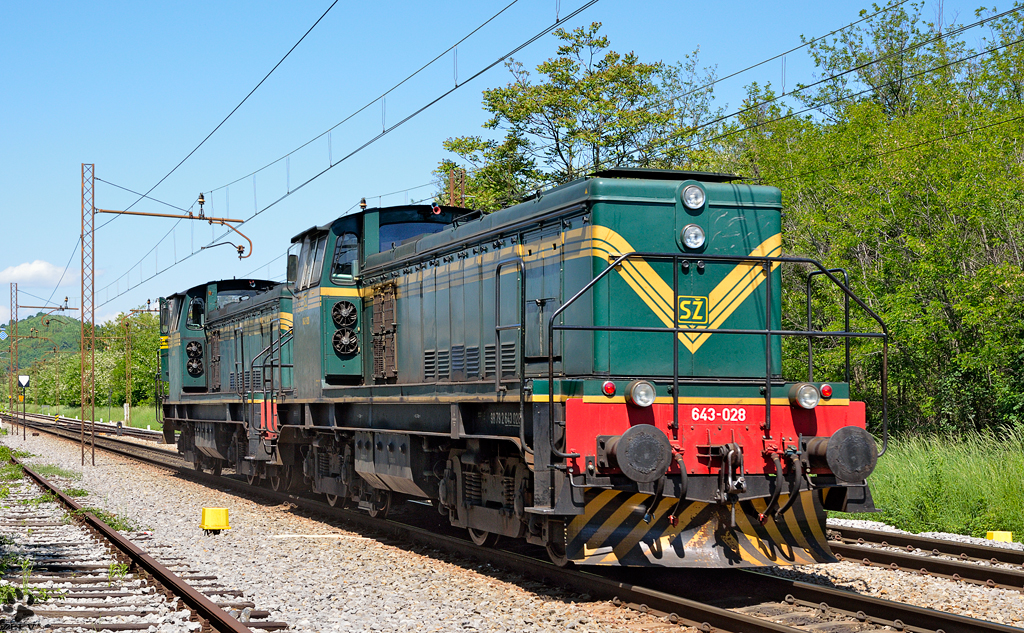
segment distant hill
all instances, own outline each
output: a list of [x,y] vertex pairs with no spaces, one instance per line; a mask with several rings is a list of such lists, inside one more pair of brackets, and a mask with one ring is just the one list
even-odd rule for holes
[[[19,347],[18,370],[26,370],[35,362],[40,360],[56,346],[62,352],[77,353],[80,349],[81,324],[79,320],[61,315],[50,315],[40,312],[33,316],[18,321]],[[9,337],[0,343],[0,365],[5,372],[9,363],[4,351],[10,352],[15,326],[10,322],[5,325]]]

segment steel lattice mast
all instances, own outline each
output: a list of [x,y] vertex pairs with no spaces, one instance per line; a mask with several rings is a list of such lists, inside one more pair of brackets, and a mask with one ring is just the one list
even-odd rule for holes
[[81,385],[80,443],[82,464],[85,465],[85,438],[84,434],[85,420],[89,419],[92,425],[92,464],[95,465],[94,422],[95,412],[94,396],[95,380],[95,321],[94,286],[95,263],[94,256],[94,220],[95,216],[94,187],[95,183],[94,164],[82,164],[82,211],[81,254],[81,339],[80,347]]
[[11,341],[9,345],[9,402],[12,412],[15,389],[15,375],[18,369],[18,288],[17,283],[10,283],[11,304],[10,313],[13,326],[11,334]]

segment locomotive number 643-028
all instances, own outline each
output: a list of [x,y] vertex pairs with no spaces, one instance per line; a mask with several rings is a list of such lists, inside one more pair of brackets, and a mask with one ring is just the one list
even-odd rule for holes
[[693,407],[690,412],[692,421],[699,422],[713,422],[717,421],[728,422],[745,422],[747,419],[747,412],[745,408],[741,407]]

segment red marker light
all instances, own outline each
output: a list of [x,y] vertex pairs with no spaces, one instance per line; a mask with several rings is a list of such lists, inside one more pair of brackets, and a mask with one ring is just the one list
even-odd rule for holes
[[616,391],[616,387],[613,381],[607,381],[603,383],[602,388],[603,393],[608,396],[614,396]]
[[822,397],[827,398],[831,397],[833,392],[833,388],[828,384],[823,384],[820,388],[820,392]]

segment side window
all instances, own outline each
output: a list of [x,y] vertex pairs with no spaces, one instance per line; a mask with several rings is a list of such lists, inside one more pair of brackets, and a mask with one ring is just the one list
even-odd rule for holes
[[298,274],[296,288],[301,289],[305,288],[305,282],[308,277],[312,262],[310,238],[306,237],[303,241],[302,248],[298,262]]
[[160,304],[160,335],[165,336],[169,335],[170,321],[170,302],[161,299]]
[[327,235],[320,236],[316,243],[314,264],[312,268],[312,273],[308,285],[310,286],[319,285],[322,275],[322,269],[326,246]]
[[176,297],[173,301],[171,309],[170,331],[175,332],[179,331],[180,323],[181,309],[183,302],[183,297]]
[[347,232],[338,236],[335,250],[331,267],[331,280],[336,282],[349,280],[355,273],[355,263],[358,258],[358,236],[354,233]]
[[196,297],[190,302],[186,319],[186,326],[191,329],[203,329],[205,321],[205,303],[202,298]]
[[300,269],[302,273],[300,280],[299,289],[304,289],[318,284],[322,267],[325,247],[326,245],[326,236],[322,236],[318,238],[307,238],[303,248],[303,256],[300,260]]

